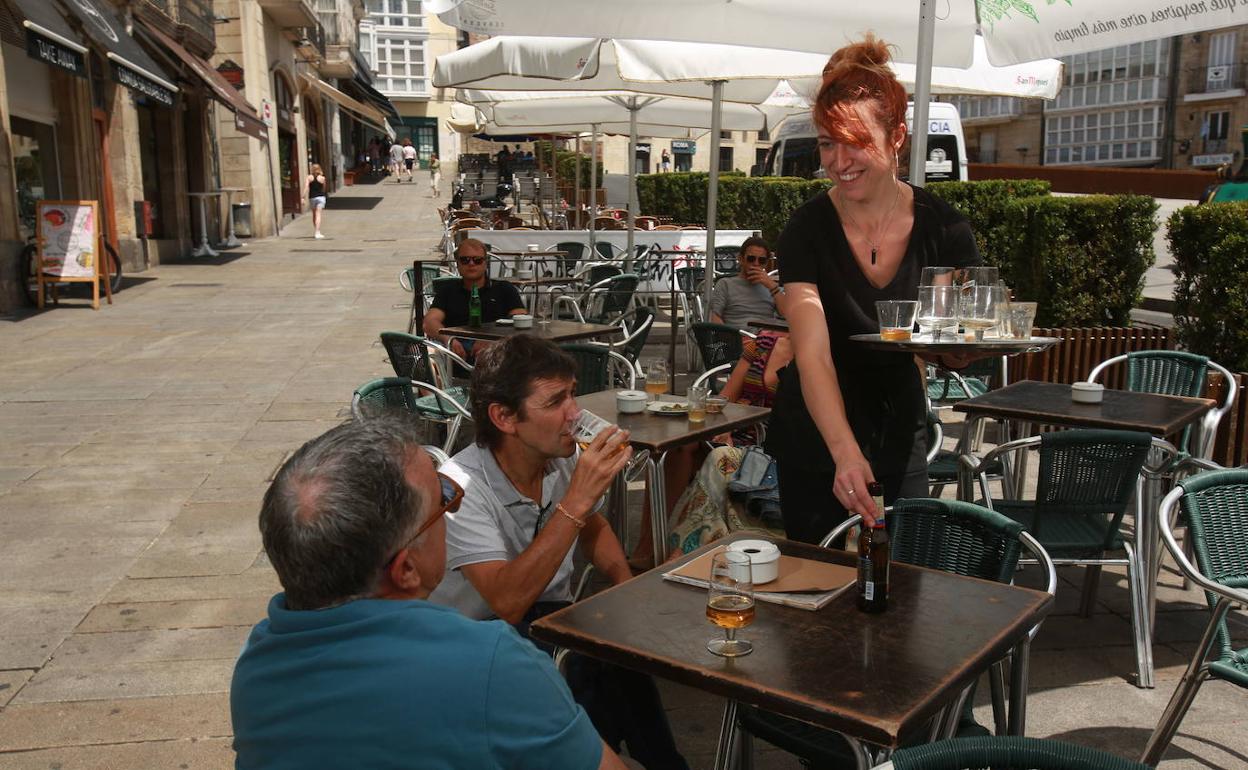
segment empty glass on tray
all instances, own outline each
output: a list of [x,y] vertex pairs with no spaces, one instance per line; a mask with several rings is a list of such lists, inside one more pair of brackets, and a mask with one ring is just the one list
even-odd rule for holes
[[921,334],[929,336],[933,342],[939,342],[944,334],[956,337],[958,322],[958,307],[960,291],[956,286],[947,285],[921,285],[918,290],[918,303],[917,320]]

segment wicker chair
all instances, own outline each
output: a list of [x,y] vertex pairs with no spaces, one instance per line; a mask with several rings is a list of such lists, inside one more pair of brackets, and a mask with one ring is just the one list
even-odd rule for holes
[[703,368],[709,370],[726,363],[734,363],[741,358],[743,346],[742,339],[744,333],[731,326],[709,322],[696,322],[689,325],[690,330],[702,359]]
[[590,285],[588,289],[576,296],[570,295],[558,296],[555,301],[556,315],[560,306],[568,306],[578,321],[591,323],[606,324],[613,323],[631,309],[635,292],[640,281],[636,274],[619,274]]
[[[1140,499],[1143,472],[1153,473],[1166,466],[1177,451],[1167,442],[1141,432],[1077,429],[1043,434],[1002,444],[978,460],[969,454],[961,458],[970,475],[978,479],[985,505],[1023,524],[1049,552],[1056,564],[1087,566],[1080,609],[1085,618],[1091,613],[1103,565],[1126,565],[1130,591],[1135,649],[1141,687],[1152,680],[1150,617],[1143,567],[1133,546],[1123,539],[1119,529],[1130,502]],[[988,483],[989,464],[999,459],[1009,466],[1025,452],[1038,449],[1039,465],[1034,500],[993,500]],[[1150,452],[1162,459],[1150,466]],[[1125,551],[1125,558],[1107,555]]]
[[[1248,688],[1248,649],[1234,649],[1226,620],[1227,611],[1235,604],[1241,609],[1248,608],[1248,468],[1206,472],[1186,478],[1162,500],[1159,520],[1163,541],[1176,563],[1187,578],[1203,589],[1211,610],[1211,615],[1194,655],[1146,746],[1141,761],[1151,767],[1159,762],[1205,680],[1212,678],[1243,688]],[[1188,535],[1195,557],[1195,565],[1178,545],[1172,526],[1181,511],[1188,524]],[[1209,660],[1211,650],[1217,657]]]
[[[471,413],[450,394],[427,383],[416,382],[408,378],[389,377],[372,380],[354,390],[351,408],[352,417],[358,420],[376,416],[390,409],[402,409],[422,419],[449,424],[446,437],[441,448],[447,455],[452,452],[459,428],[464,419],[471,421]],[[428,395],[417,397],[414,386],[423,391],[429,391]]]
[[[1023,529],[1022,525],[984,507],[965,502],[930,499],[902,499],[886,510],[893,561],[1004,583],[1012,583],[1020,556],[1025,548],[1047,568],[1047,591],[1052,594],[1056,589],[1056,572],[1043,547]],[[758,709],[738,707],[738,724],[742,731],[740,745],[744,760],[751,750],[749,736],[757,736],[778,747],[795,754],[814,765],[850,766],[862,752],[862,747],[853,745],[841,734]],[[993,697],[999,730],[1005,726],[1003,661],[993,665]],[[955,728],[964,695],[933,723],[934,737],[944,737]],[[842,537],[862,519],[855,515],[829,533],[820,544],[825,548]]]
[[468,397],[467,387],[452,385],[451,369],[456,368],[465,373],[472,372],[472,365],[435,341],[426,338],[399,332],[383,332],[380,336],[392,367],[398,377],[407,378],[421,395],[415,400],[415,413],[424,419],[445,425],[446,436],[443,446],[449,453],[454,446],[464,418],[472,419],[467,409]]
[[617,377],[621,378],[627,389],[634,389],[636,373],[632,364],[623,356],[600,344],[569,343],[559,346],[562,350],[572,356],[577,362],[577,371],[576,396],[585,395],[613,388]]
[[621,340],[609,343],[610,348],[624,357],[631,365],[637,376],[641,376],[638,362],[647,340],[652,329],[655,316],[654,310],[647,306],[638,306],[619,318],[617,323],[623,327],[626,336]]
[[1055,740],[1007,736],[951,739],[897,751],[888,763],[882,765],[876,770],[970,770],[974,768],[1028,768],[1032,770],[1152,770],[1146,766],[1099,750]]
[[588,251],[587,244],[577,241],[575,242],[560,242],[556,244],[556,250],[567,252],[567,255],[558,257],[557,276],[563,278],[569,278],[577,272],[577,267]]
[[1204,356],[1179,351],[1149,350],[1133,352],[1107,359],[1096,366],[1089,374],[1087,382],[1096,382],[1107,368],[1125,361],[1127,365],[1127,390],[1178,396],[1199,397],[1205,395],[1208,369],[1212,368],[1223,376],[1229,384],[1222,404],[1205,415],[1197,431],[1196,439],[1192,441],[1190,425],[1184,432],[1178,448],[1183,452],[1199,458],[1211,459],[1217,430],[1222,418],[1233,406],[1237,389],[1234,385],[1234,377],[1229,370]]

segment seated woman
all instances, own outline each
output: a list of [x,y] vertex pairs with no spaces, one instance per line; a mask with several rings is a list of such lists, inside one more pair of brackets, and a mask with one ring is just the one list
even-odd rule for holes
[[[783,524],[778,521],[771,523],[747,509],[743,502],[729,497],[728,485],[740,467],[749,444],[758,443],[753,427],[715,438],[726,445],[714,448],[702,463],[701,468],[670,511],[667,546],[670,558],[692,551],[731,532],[750,529],[783,536]],[[786,333],[765,332],[746,346],[721,395],[734,402],[765,407],[772,406],[779,380],[778,374],[793,358],[792,346]]]

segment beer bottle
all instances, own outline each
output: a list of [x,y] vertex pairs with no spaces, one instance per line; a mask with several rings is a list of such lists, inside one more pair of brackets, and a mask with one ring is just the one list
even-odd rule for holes
[[868,487],[876,512],[875,526],[861,528],[858,546],[858,607],[862,612],[875,613],[882,612],[886,609],[888,594],[890,547],[889,538],[885,523],[883,488],[879,482],[871,482]]
[[471,327],[480,327],[482,324],[482,305],[478,287],[474,287],[471,293],[468,310],[468,325]]

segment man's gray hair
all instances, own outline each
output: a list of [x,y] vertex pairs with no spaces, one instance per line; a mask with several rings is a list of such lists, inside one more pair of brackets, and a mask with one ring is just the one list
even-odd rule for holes
[[264,547],[285,591],[287,608],[308,610],[328,607],[375,593],[386,561],[411,539],[427,508],[420,492],[408,484],[404,469],[420,445],[415,420],[391,412],[376,418],[345,423],[304,444],[280,469],[264,498],[259,519]]

